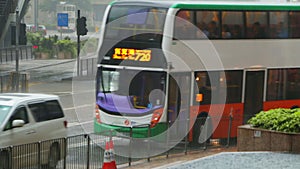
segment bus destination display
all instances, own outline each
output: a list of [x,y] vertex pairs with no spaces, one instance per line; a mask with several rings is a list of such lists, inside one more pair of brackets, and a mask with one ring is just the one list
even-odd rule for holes
[[114,50],[113,59],[120,60],[130,60],[134,61],[147,62],[151,61],[152,56],[151,53],[152,51],[148,49],[140,49],[122,48],[115,48]]

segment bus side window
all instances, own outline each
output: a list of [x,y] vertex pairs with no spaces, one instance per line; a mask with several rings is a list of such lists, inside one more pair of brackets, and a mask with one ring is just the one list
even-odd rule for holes
[[279,11],[281,12],[275,11],[277,12],[270,12],[269,15],[269,21],[270,19],[269,26],[269,32],[270,38],[276,38],[274,39],[283,38],[288,38],[289,36],[289,32],[288,28],[289,28],[287,20],[288,20],[288,12],[284,11]]
[[222,23],[222,38],[225,39],[239,39],[243,38],[244,30],[244,16],[242,11],[221,11]]
[[247,38],[253,39],[257,39],[268,38],[267,34],[268,22],[268,13],[266,12],[257,11],[253,12],[252,11],[250,12],[246,12],[246,16],[247,30]]
[[195,25],[193,22],[193,17],[194,13],[193,11],[183,10],[177,13],[175,21],[174,34],[174,38],[177,39],[195,39],[196,33],[197,30]]
[[300,36],[300,12],[291,12],[289,13],[290,27],[290,37],[295,38],[299,38]]

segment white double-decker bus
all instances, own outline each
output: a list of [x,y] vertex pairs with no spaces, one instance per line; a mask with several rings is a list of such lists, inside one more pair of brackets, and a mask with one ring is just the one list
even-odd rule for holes
[[238,126],[246,123],[253,116],[260,111],[281,107],[288,108],[300,106],[300,4],[296,3],[225,2],[191,1],[173,1],[125,0],[115,1],[108,5],[104,18],[101,35],[96,88],[96,115],[94,125],[95,132],[101,132],[111,130],[122,132],[132,132],[132,137],[146,137],[158,135],[175,125],[173,134],[186,133],[190,142],[200,142],[201,130],[203,125],[207,127],[208,133],[204,138],[219,139],[236,138]]

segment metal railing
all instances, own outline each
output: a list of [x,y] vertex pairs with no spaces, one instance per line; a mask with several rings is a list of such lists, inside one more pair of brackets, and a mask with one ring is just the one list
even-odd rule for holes
[[18,51],[19,52],[18,57],[19,55],[19,60],[29,60],[34,59],[34,56],[32,50],[32,46],[27,46],[21,45],[17,47],[13,47],[1,48],[0,51],[0,64],[11,62],[17,61],[16,60],[16,55],[17,57],[16,51]]
[[29,74],[25,72],[9,72],[11,73],[0,74],[0,93],[9,92],[28,92]]
[[[213,144],[208,144],[205,140],[209,138],[204,138],[204,142],[198,145],[189,144],[187,137],[183,138],[181,142],[177,143],[172,149],[168,150],[168,146],[172,143],[171,134],[173,133],[168,133],[167,139],[162,142],[153,142],[152,137],[135,140],[132,136],[132,131],[137,126],[133,126],[130,133],[116,133],[116,131],[110,131],[94,134],[85,134],[56,139],[21,145],[0,148],[0,169],[41,169],[39,168],[48,169],[97,169],[102,167],[104,160],[105,144],[113,139],[114,144],[115,160],[117,165],[121,165],[121,164],[130,166],[135,161],[147,159],[149,163],[150,159],[151,158],[164,155],[168,158],[170,154],[175,154],[182,153],[187,154],[188,151],[202,151],[208,148],[214,148]],[[161,148],[166,148],[166,152],[156,155],[152,155],[148,152],[158,150],[164,150]],[[225,117],[229,120],[228,133],[231,129],[231,124],[235,120],[231,117]],[[227,136],[228,143],[222,146],[226,149],[229,145],[230,135]],[[201,126],[201,132],[207,132],[207,127]],[[143,142],[143,147],[141,150],[135,147]],[[149,131],[147,135],[151,136],[150,126],[148,126]],[[220,144],[216,147],[220,148]],[[169,123],[168,125],[172,125],[174,124]]]
[[95,57],[91,57],[87,58],[84,58],[80,59],[80,76],[95,77],[97,69],[97,58]]

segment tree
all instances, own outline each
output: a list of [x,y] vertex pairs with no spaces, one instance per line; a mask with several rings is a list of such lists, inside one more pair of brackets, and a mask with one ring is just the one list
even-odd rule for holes
[[56,5],[61,2],[64,2],[76,5],[78,9],[89,11],[90,11],[92,6],[90,2],[90,0],[59,0],[43,0],[45,1],[41,1],[39,5],[41,10],[50,13],[56,13]]
[[41,1],[41,4],[40,2],[39,6],[42,12],[43,11],[50,13],[56,13],[56,6],[58,2],[59,4],[59,1],[57,0],[43,0],[45,1]]

